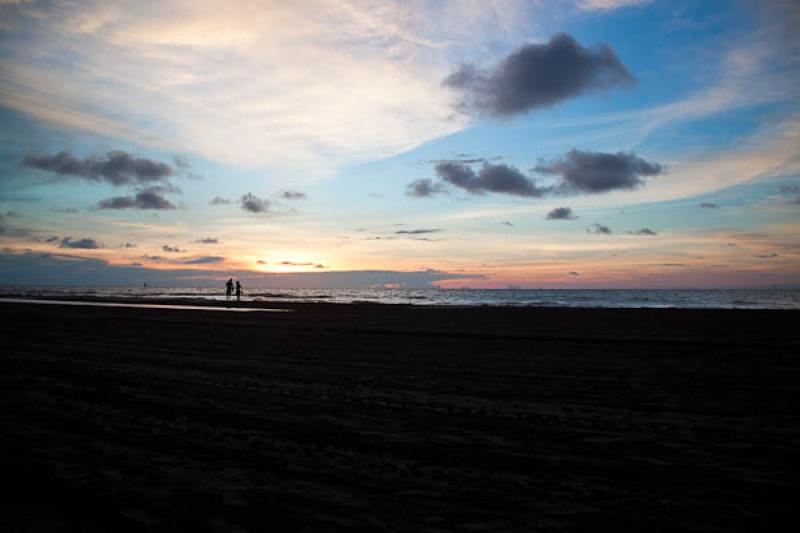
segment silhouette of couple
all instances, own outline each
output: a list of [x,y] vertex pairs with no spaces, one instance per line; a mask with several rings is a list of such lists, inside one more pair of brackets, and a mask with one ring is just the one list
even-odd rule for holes
[[[226,299],[230,300],[234,291],[234,282],[231,277],[226,283]],[[236,300],[239,301],[241,300],[242,288],[241,283],[237,280],[235,283],[235,290]]]

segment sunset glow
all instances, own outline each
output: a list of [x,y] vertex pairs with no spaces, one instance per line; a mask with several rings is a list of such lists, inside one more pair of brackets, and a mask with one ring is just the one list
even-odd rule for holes
[[382,271],[380,285],[432,287],[617,288],[787,287],[800,285],[800,108],[798,104],[800,11],[794,2],[683,2],[614,0],[561,2],[406,2],[341,0],[298,2],[160,2],[42,1],[0,2],[0,242],[0,278],[5,283],[214,285],[234,274],[251,286],[284,286],[287,272],[296,286],[375,285],[359,272]]

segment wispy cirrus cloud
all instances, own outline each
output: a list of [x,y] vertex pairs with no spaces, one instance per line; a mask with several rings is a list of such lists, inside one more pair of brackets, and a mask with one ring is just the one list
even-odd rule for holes
[[587,11],[606,11],[621,8],[648,4],[652,0],[579,0],[578,5],[579,9]]
[[[466,121],[451,114],[448,95],[437,86],[446,73],[447,48],[457,39],[523,28],[534,7],[505,1],[473,5],[452,1],[410,9],[406,2],[363,2],[312,0],[302,3],[233,1],[222,11],[212,2],[163,1],[141,10],[133,10],[123,1],[89,0],[81,2],[21,6],[10,16],[27,31],[27,43],[4,48],[0,69],[0,104],[60,125],[156,146],[187,150],[213,160],[249,167],[277,166],[281,170],[300,168],[325,175],[343,163],[396,153],[462,128]],[[226,123],[224,140],[219,137],[219,122]]]

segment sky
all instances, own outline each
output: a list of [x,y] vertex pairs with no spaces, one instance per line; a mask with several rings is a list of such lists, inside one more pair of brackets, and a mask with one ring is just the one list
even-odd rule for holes
[[595,0],[380,0],[226,1],[0,0],[0,284],[36,284],[210,286],[236,276],[247,286],[278,287],[675,288],[800,287],[800,90],[800,4],[792,0],[739,1]]

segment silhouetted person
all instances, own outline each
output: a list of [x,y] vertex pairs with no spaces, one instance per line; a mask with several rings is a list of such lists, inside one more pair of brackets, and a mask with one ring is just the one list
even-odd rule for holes
[[240,301],[242,292],[242,287],[239,281],[237,280],[235,285],[236,287],[236,297],[237,301]]
[[230,301],[233,291],[233,286],[234,286],[232,278],[226,282],[226,299]]

